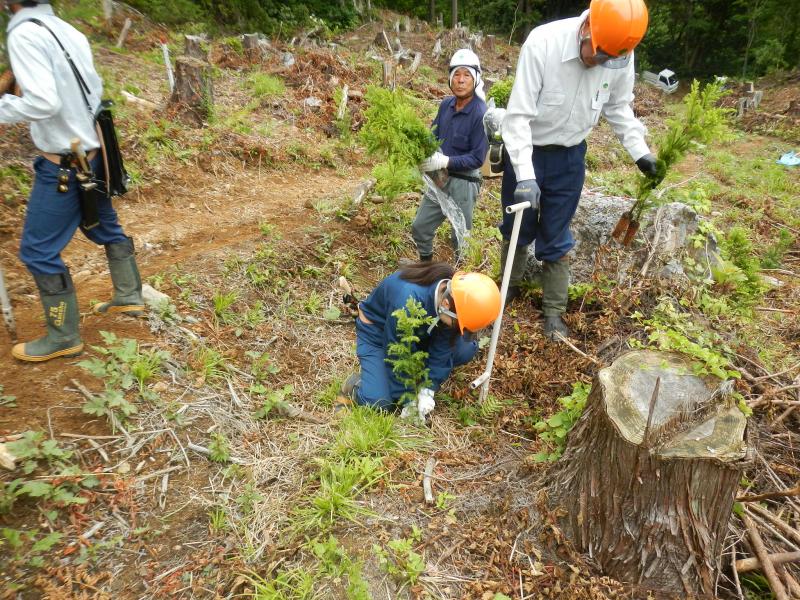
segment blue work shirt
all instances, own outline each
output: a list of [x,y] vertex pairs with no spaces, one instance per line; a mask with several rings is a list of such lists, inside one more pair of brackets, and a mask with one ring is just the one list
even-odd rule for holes
[[[391,315],[396,309],[405,308],[408,299],[412,298],[421,304],[429,316],[436,318],[435,301],[435,291],[438,282],[427,286],[416,284],[402,279],[398,270],[384,279],[360,305],[362,313],[374,325],[363,327],[364,332],[376,339],[369,340],[376,344],[381,344],[388,350],[389,345],[400,341],[397,329],[397,318]],[[460,336],[459,332],[439,322],[429,335],[427,326],[421,327],[415,332],[420,341],[415,346],[414,350],[422,350],[428,353],[426,364],[432,384],[430,389],[437,390],[450,374],[454,367],[455,347],[455,338]],[[474,348],[477,352],[477,342],[469,341]]]
[[432,126],[437,139],[442,142],[440,150],[443,154],[449,157],[448,169],[457,172],[466,172],[478,169],[483,165],[488,151],[488,141],[485,134],[482,119],[487,110],[485,102],[475,94],[471,101],[459,111],[455,110],[456,97],[452,96],[445,98],[440,104],[437,115]]

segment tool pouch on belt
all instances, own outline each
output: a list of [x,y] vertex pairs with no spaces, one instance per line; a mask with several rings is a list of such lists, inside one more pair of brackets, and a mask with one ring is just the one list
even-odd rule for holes
[[99,222],[98,204],[103,190],[98,189],[98,183],[89,175],[79,172],[76,176],[78,183],[78,191],[81,214],[81,227],[85,230],[89,230],[97,226]]
[[489,148],[489,157],[490,169],[492,173],[502,173],[504,169],[504,143],[490,143]]
[[82,96],[92,120],[100,142],[104,168],[105,173],[103,179],[106,184],[106,190],[109,196],[120,196],[126,193],[131,180],[125,169],[112,114],[110,108],[114,104],[109,100],[100,101],[95,111],[88,97],[91,91],[80,72],[56,34],[44,23],[38,19],[30,18],[28,20],[48,30],[62,51],[77,81]]

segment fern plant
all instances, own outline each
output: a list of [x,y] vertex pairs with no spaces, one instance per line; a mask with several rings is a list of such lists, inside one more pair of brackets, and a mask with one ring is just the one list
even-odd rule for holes
[[391,314],[397,321],[397,329],[399,341],[389,344],[387,351],[388,358],[386,360],[392,367],[393,371],[397,378],[404,386],[406,390],[399,399],[401,405],[410,402],[414,402],[420,390],[430,386],[429,370],[426,366],[427,352],[418,349],[417,344],[421,341],[418,332],[432,323],[434,319],[427,312],[419,301],[410,296],[407,301],[405,307],[396,310]]

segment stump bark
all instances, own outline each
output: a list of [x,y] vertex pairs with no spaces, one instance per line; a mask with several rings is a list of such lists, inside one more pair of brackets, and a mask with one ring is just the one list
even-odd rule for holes
[[716,378],[693,376],[690,362],[679,356],[648,351],[635,351],[624,355],[597,374],[584,413],[570,434],[563,457],[549,478],[550,498],[554,507],[564,507],[568,514],[561,522],[565,533],[579,550],[588,554],[606,574],[618,580],[681,595],[713,595],[724,540],[739,482],[750,456],[744,439],[746,419],[726,392],[730,387]]
[[185,35],[184,55],[204,62],[208,62],[208,40],[203,36],[189,35]]
[[175,88],[170,98],[169,108],[179,115],[187,117],[199,124],[208,118],[213,108],[213,91],[210,65],[206,62],[189,57],[179,57],[176,61]]

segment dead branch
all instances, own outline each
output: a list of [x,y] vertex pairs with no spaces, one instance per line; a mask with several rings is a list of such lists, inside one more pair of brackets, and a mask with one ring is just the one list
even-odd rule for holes
[[741,502],[755,502],[763,500],[787,497],[800,495],[800,484],[797,484],[795,487],[783,490],[750,496],[743,496],[737,497],[736,501]]
[[770,587],[777,600],[790,600],[783,584],[779,578],[761,537],[755,525],[750,517],[746,514],[741,517],[746,527],[755,552],[761,564],[761,568],[770,585]]
[[[742,559],[735,561],[735,567],[737,572],[740,573],[757,570],[762,570],[762,564],[758,558],[752,557],[750,558]],[[774,565],[779,565],[793,562],[800,561],[800,552],[782,552],[782,553],[769,554],[769,561]]]
[[434,498],[432,489],[431,479],[437,460],[432,456],[427,461],[424,473],[423,482],[423,487],[425,502],[428,504],[434,504]]
[[770,522],[788,536],[795,542],[800,544],[800,531],[793,528],[781,519],[768,510],[763,508],[757,504],[747,505],[747,510],[751,511]]

